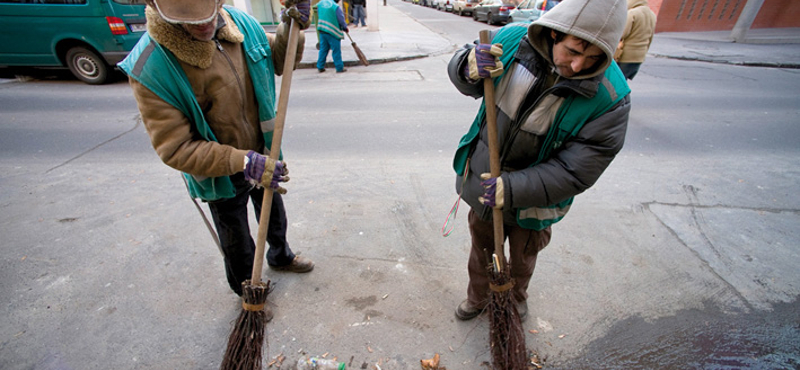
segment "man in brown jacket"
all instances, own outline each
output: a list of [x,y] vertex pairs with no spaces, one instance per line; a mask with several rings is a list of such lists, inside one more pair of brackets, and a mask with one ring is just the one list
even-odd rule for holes
[[[312,271],[314,265],[310,260],[294,255],[286,239],[287,221],[279,184],[288,180],[285,162],[272,160],[261,153],[267,153],[274,128],[275,100],[274,76],[282,74],[288,39],[288,18],[278,28],[276,34],[267,34],[257,21],[240,10],[222,5],[220,0],[147,0],[147,32],[132,53],[120,66],[128,75],[145,126],[157,153],[165,164],[182,172],[189,183],[190,194],[208,203],[220,240],[228,283],[234,292],[241,295],[243,282],[251,277],[255,247],[248,222],[247,203],[251,200],[259,219],[265,185],[275,189],[269,221],[267,263],[273,269],[300,273]],[[298,20],[302,28],[308,27],[309,0],[287,1],[287,16]],[[301,31],[296,60],[302,60],[304,37]]]
[[627,0],[628,8],[626,25],[615,55],[615,59],[618,63],[620,68],[627,79],[632,80],[637,73],[646,56],[653,38],[656,22],[656,15],[648,6],[647,0]]

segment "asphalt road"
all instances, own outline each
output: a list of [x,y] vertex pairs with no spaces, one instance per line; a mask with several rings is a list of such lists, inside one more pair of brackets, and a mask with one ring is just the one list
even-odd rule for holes
[[[529,292],[530,315],[525,324],[527,344],[554,369],[750,368],[775,369],[797,368],[800,352],[798,250],[800,229],[798,189],[799,77],[797,70],[752,68],[651,58],[632,84],[634,104],[625,148],[597,184],[578,198],[568,217],[554,228],[553,241],[542,253]],[[218,367],[240,300],[227,289],[221,259],[175,172],[161,163],[151,148],[126,82],[91,87],[65,76],[0,83],[0,235],[1,255],[0,367],[4,369],[205,369]],[[452,312],[466,294],[467,208],[462,202],[452,235],[444,239],[439,231],[456,197],[450,163],[454,148],[476,111],[479,102],[459,95],[444,74],[449,54],[411,61],[350,68],[346,74],[319,74],[314,70],[296,71],[283,147],[293,173],[286,201],[293,249],[318,262],[313,273],[302,276],[265,271],[277,288],[270,297],[276,316],[268,326],[267,361],[284,354],[289,364],[302,354],[337,356],[352,368],[417,369],[419,360],[440,352],[443,365],[451,369],[480,369],[489,358],[487,320],[456,322]],[[456,45],[471,41],[484,24],[400,2],[399,7]]]

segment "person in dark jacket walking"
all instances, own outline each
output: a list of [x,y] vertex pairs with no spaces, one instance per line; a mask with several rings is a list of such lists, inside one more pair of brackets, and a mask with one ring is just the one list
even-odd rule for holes
[[[462,137],[454,159],[457,192],[471,207],[468,218],[472,245],[468,265],[469,281],[466,298],[456,309],[455,316],[464,321],[478,316],[487,305],[489,296],[488,257],[494,250],[492,208],[503,210],[504,232],[510,247],[508,255],[512,278],[516,281],[512,291],[522,318],[527,315],[527,290],[539,252],[550,242],[551,225],[563,218],[570,207],[574,197],[593,185],[623,146],[630,108],[629,88],[624,77],[612,57],[626,23],[626,0],[565,0],[531,24],[512,24],[495,31],[491,44],[466,45],[455,53],[448,66],[448,76],[462,94],[476,98],[483,97],[483,77],[495,77],[495,102],[484,102],[467,134]],[[495,104],[502,171],[499,177],[490,177],[485,111],[485,104]]]
[[366,16],[365,12],[366,4],[366,0],[351,0],[353,6],[354,26],[357,27],[359,26],[359,22],[362,27],[366,26],[366,22],[365,20]]

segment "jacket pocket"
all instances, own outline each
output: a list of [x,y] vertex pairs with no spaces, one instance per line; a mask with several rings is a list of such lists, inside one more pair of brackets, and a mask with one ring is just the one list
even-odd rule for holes
[[267,48],[260,44],[253,44],[252,47],[246,50],[247,57],[254,63],[259,63],[263,61],[268,58],[271,58],[271,49]]

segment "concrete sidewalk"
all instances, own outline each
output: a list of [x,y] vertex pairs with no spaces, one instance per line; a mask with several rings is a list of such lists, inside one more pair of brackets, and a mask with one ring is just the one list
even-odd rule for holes
[[[416,20],[390,5],[385,6],[381,5],[378,10],[378,31],[370,31],[368,27],[355,27],[351,24],[349,34],[351,39],[365,55],[371,64],[408,60],[454,51],[456,46],[451,43]],[[316,47],[318,40],[317,33],[313,25],[305,31],[306,38],[303,58],[300,64],[300,68],[315,68],[319,52]],[[359,65],[359,60],[347,34],[342,42],[342,59],[346,67]],[[330,52],[327,58],[326,68],[334,69]]]
[[663,33],[656,34],[649,52],[649,56],[686,60],[749,66],[791,68],[800,68],[800,28],[776,28],[772,29],[759,29],[748,31],[748,43],[734,43],[730,37],[730,31]]
[[[659,33],[655,35],[653,43],[649,51],[650,56],[677,59],[750,66],[790,68],[800,68],[800,28],[775,28],[773,29],[755,29],[748,32],[746,43],[734,43],[730,37],[730,31]],[[350,28],[350,36],[372,64],[414,59],[454,51],[456,46],[451,44],[445,39],[413,18],[395,8],[390,4],[386,6],[380,6],[378,12],[378,31],[369,31],[367,27]],[[316,47],[317,35],[313,26],[305,31],[306,39],[304,54],[300,68],[315,68],[318,51]],[[342,56],[345,66],[356,66],[359,62],[349,39],[345,38],[342,42]],[[327,60],[327,66],[332,66],[330,55]]]

